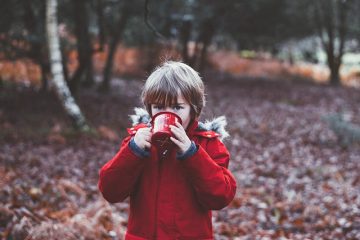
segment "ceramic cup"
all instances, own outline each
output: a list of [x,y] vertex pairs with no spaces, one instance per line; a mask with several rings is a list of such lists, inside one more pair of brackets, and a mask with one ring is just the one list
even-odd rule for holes
[[176,122],[182,124],[181,118],[177,115],[175,113],[169,112],[162,112],[155,114],[152,118],[151,122],[152,128],[152,136],[151,141],[154,146],[158,149],[165,150],[171,150],[175,145],[170,139],[171,136],[173,136],[172,131],[171,133],[170,126],[172,125],[176,126]]

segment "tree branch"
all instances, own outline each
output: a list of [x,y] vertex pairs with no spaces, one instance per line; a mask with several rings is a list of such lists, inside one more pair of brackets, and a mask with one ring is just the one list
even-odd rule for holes
[[323,24],[324,18],[322,14],[320,8],[321,10],[321,5],[319,1],[320,0],[316,0],[318,1],[315,1],[315,13],[314,15],[317,29],[323,48],[328,49],[328,47],[327,43],[324,38],[323,33]]
[[144,20],[147,27],[158,37],[163,40],[166,40],[166,38],[158,31],[156,29],[152,24],[153,23],[149,22],[148,15],[149,17],[149,0],[145,0],[145,5]]
[[338,6],[339,22],[339,28],[338,32],[339,32],[340,45],[339,47],[338,56],[337,56],[340,60],[342,56],[343,56],[345,43],[345,39],[347,31],[347,27],[346,29],[347,23],[347,12],[348,8],[346,0],[345,2],[338,2]]

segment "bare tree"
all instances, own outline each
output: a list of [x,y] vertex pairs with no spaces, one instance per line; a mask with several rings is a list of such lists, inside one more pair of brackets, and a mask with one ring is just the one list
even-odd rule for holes
[[317,26],[318,33],[320,37],[322,45],[327,55],[327,63],[330,70],[330,83],[336,85],[340,85],[340,77],[339,72],[344,52],[345,41],[348,28],[347,16],[349,7],[351,0],[316,0],[316,10],[315,15]]
[[121,9],[120,16],[118,19],[116,26],[116,29],[113,29],[112,36],[109,46],[108,54],[105,66],[103,73],[103,80],[101,85],[99,89],[105,92],[109,90],[111,75],[112,74],[113,62],[116,51],[119,41],[120,41],[130,15],[130,3],[127,2],[129,1],[125,1],[124,4]]
[[75,32],[77,40],[77,44],[78,58],[79,65],[72,77],[69,85],[71,90],[73,94],[77,93],[81,81],[88,86],[94,83],[93,75],[92,56],[94,51],[93,51],[89,29],[90,22],[89,21],[89,16],[88,1],[84,0],[77,0],[73,2],[74,6],[73,10],[75,26]]
[[57,0],[47,0],[46,15],[46,23],[48,43],[50,60],[52,79],[57,94],[66,112],[71,118],[76,128],[82,131],[88,131],[89,128],[83,115],[80,109],[73,98],[65,81],[63,72],[62,59],[60,48],[58,31],[57,16]]

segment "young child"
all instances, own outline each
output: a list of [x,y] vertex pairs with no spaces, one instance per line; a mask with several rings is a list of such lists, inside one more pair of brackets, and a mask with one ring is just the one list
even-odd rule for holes
[[[105,199],[111,203],[121,202],[130,195],[130,211],[125,240],[131,240],[158,239],[162,240],[173,239],[192,239],[196,240],[213,239],[211,210],[221,209],[228,205],[235,195],[236,189],[236,181],[228,169],[229,159],[229,152],[219,138],[228,136],[223,127],[226,123],[224,116],[213,121],[199,124],[198,119],[205,104],[204,85],[197,72],[184,63],[169,61],[157,68],[148,78],[142,91],[142,100],[148,114],[144,114],[145,110],[135,109],[139,116],[131,116],[135,122],[133,127],[128,129],[129,135],[123,141],[117,154],[100,169],[99,188]],[[169,152],[166,156],[157,154],[151,141],[152,130],[150,124],[150,118],[157,113],[164,111],[173,112],[181,118],[182,124],[178,123],[170,128],[173,135],[171,140],[177,147],[176,151]],[[222,135],[210,129],[223,130]]]

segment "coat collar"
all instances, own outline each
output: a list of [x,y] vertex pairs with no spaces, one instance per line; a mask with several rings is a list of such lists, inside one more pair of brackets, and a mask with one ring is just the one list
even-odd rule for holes
[[[208,121],[203,122],[199,122],[197,118],[191,122],[186,130],[189,135],[198,135],[208,137],[219,137],[221,141],[230,135],[225,129],[227,122],[225,116],[221,116]],[[151,120],[150,116],[146,110],[142,108],[134,108],[135,114],[130,116],[132,123],[133,127],[128,129],[129,134],[134,134],[138,129],[149,125]]]
[[198,121],[199,120],[196,119],[192,120],[189,124],[189,125],[186,130],[187,134],[189,135],[193,135],[195,131],[198,127]]

